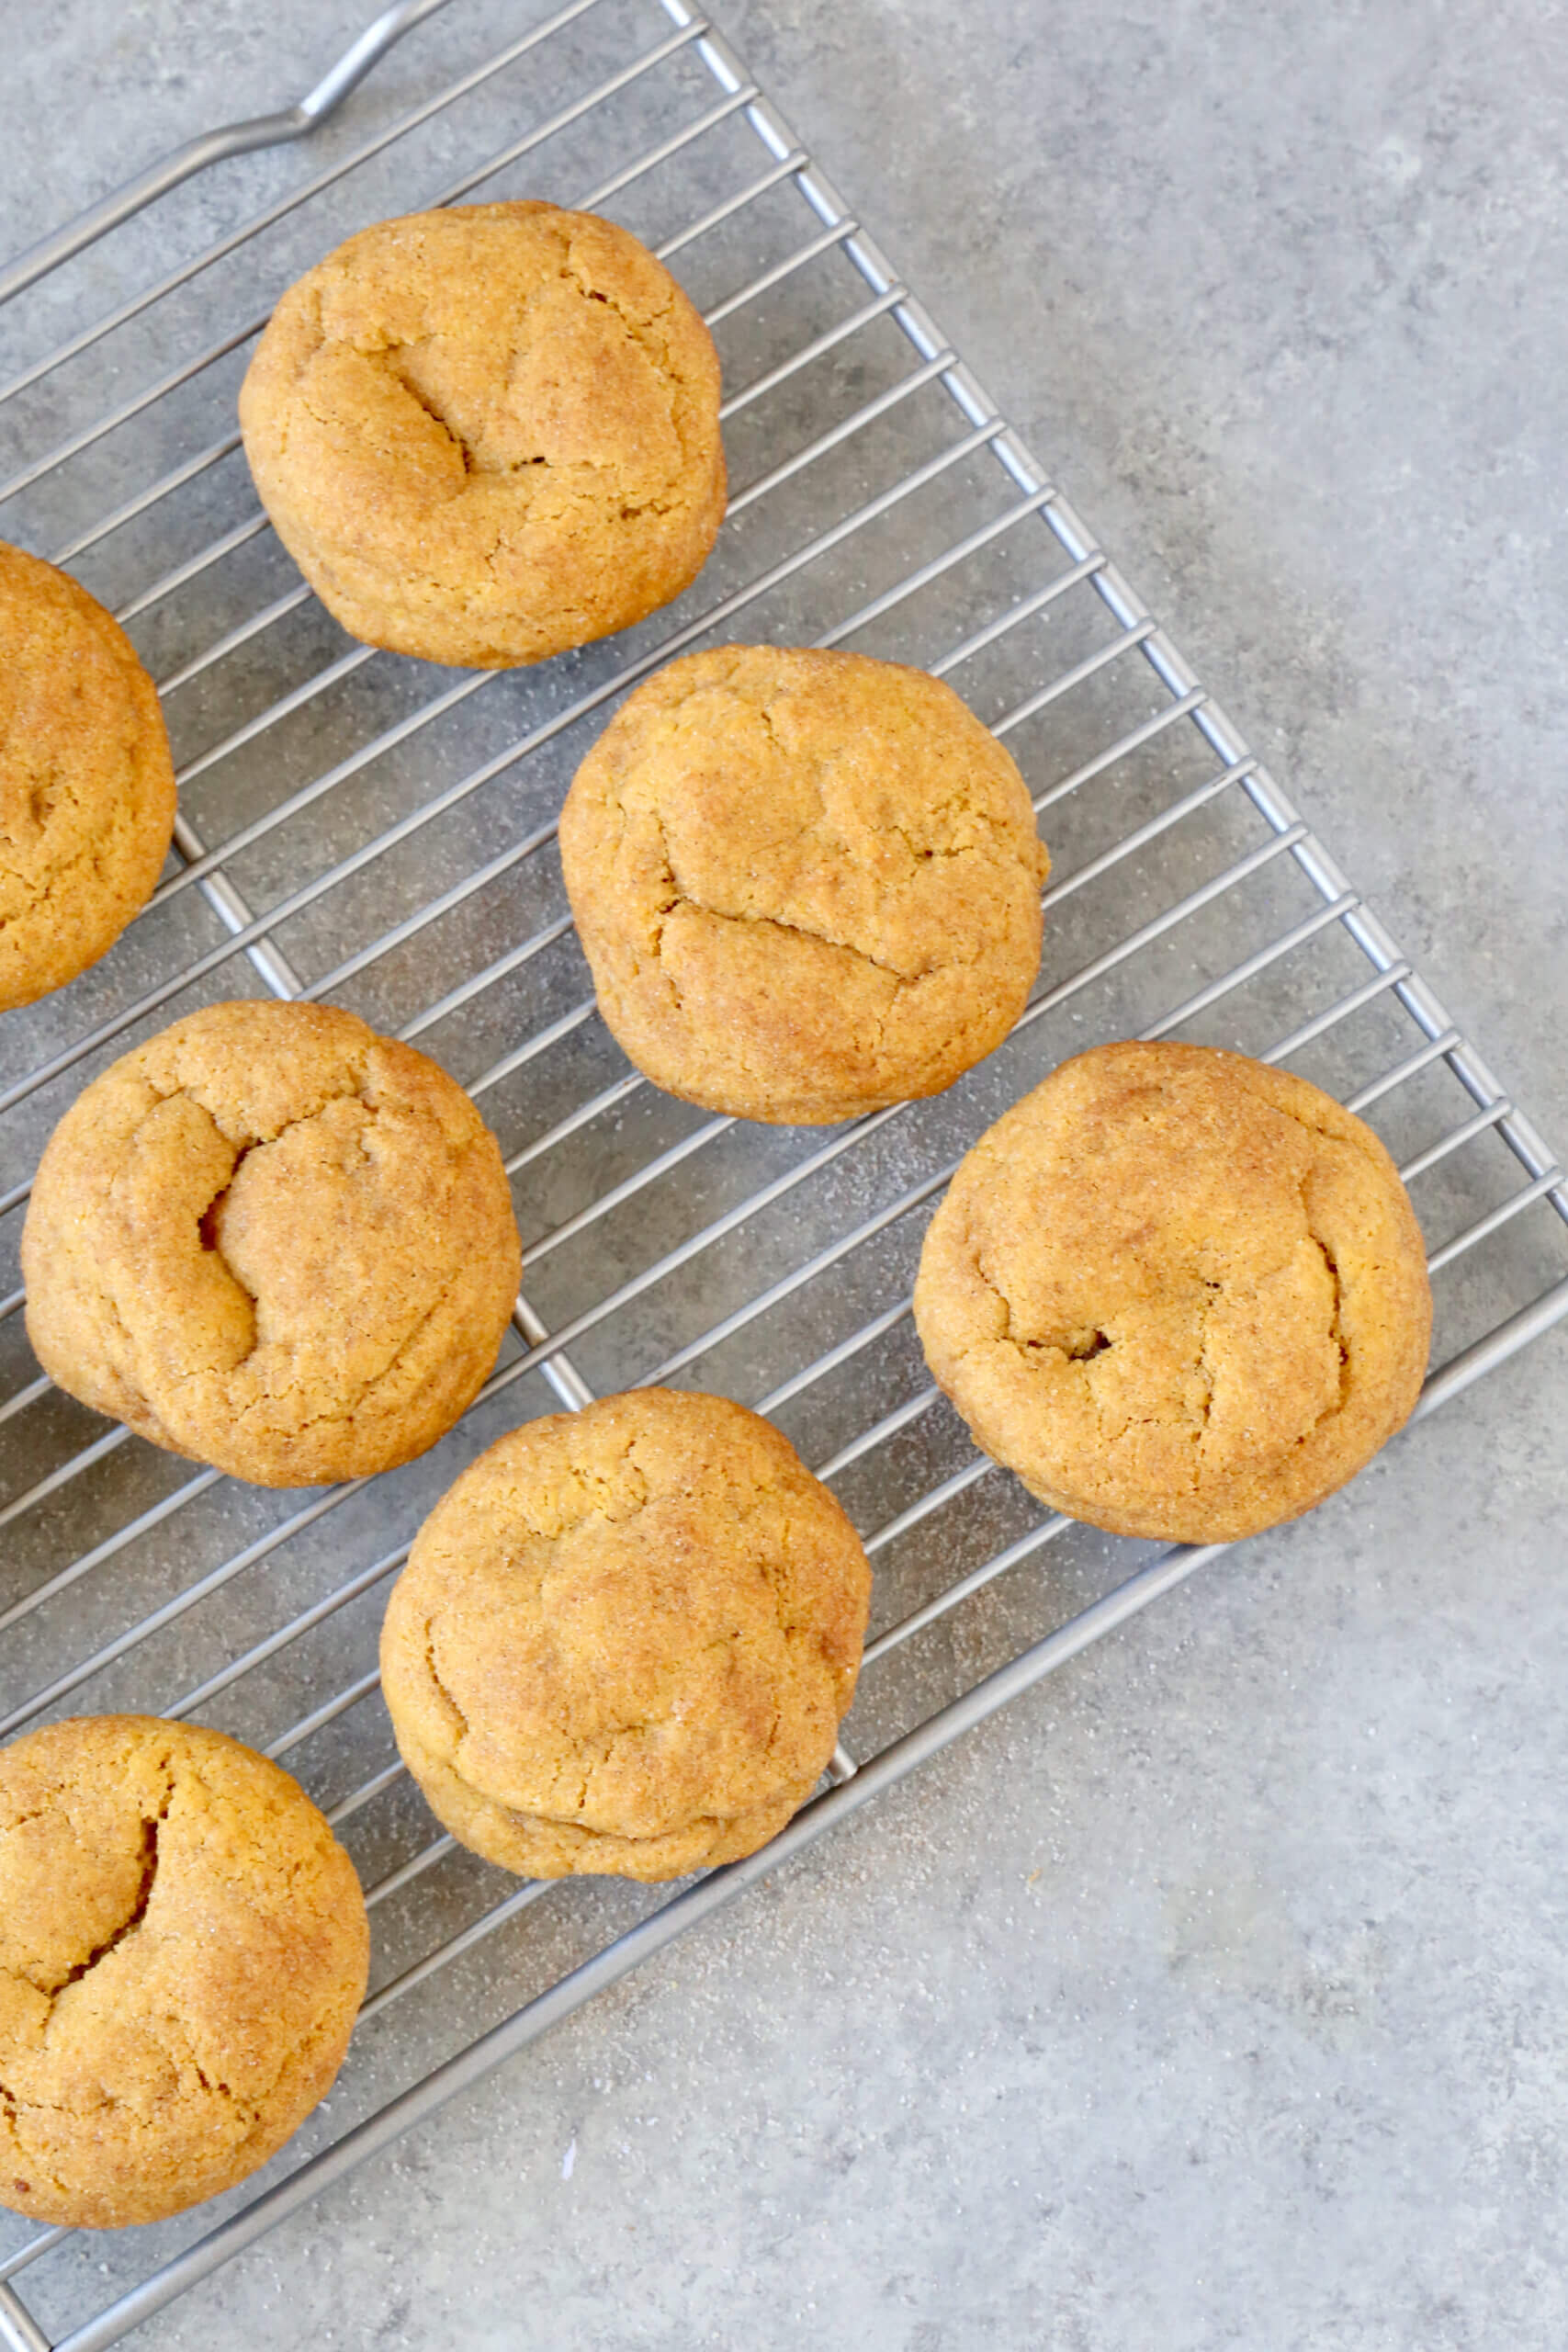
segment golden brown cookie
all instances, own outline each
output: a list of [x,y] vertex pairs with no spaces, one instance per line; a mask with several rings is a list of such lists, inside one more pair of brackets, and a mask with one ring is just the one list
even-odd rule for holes
[[380,223],[354,235],[284,294],[256,349],[240,395],[240,420],[255,485],[279,536],[323,602],[348,630],[367,642],[446,664],[500,668],[535,661],[629,626],[684,590],[705,563],[725,511],[726,474],[718,424],[719,366],[704,322],[671,277],[629,232],[598,217],[533,201],[438,209]]
[[169,847],[175,808],[175,777],[157,693],[124,632],[107,611],[68,574],[15,547],[0,542],[0,1010],[19,1006],[65,984],[101,957],[152,893]]
[[605,1021],[633,1062],[667,1091],[713,1109],[771,1123],[826,1124],[943,1089],[1000,1042],[1024,1006],[1041,953],[1040,887],[1048,868],[1024,783],[1010,756],[949,687],[924,673],[851,653],[729,646],[676,661],[634,691],[579,769],[561,815],[563,875]]
[[464,1091],[430,1059],[330,1006],[259,1001],[220,1004],[190,1015],[116,1062],[85,1090],[55,1129],[36,1176],[21,1245],[28,1334],[42,1366],[70,1393],[157,1443],[263,1486],[300,1486],[371,1474],[422,1453],[461,1415],[490,1373],[516,1295],[520,1249],[499,1148]]
[[771,1423],[718,1396],[645,1388],[527,1424],[491,1447],[451,1488],[423,1524],[389,1604],[381,1642],[383,1688],[401,1754],[438,1817],[461,1842],[510,1870],[537,1878],[591,1871],[658,1881],[749,1854],[784,1826],[826,1767],[855,1687],[871,1588],[866,1556],[843,1510]]
[[341,2064],[366,1984],[369,1947],[365,1906],[353,1866],[321,1815],[288,1773],[236,1741],[210,1729],[144,1716],[107,1716],[54,1723],[0,1751],[0,2204],[52,2223],[106,2229],[165,2218],[245,2178],[284,2143],[327,2092]]
[[931,1368],[983,1446],[1053,1508],[1115,1532],[1197,1543],[1234,1540],[1303,1512],[1350,1478],[1407,1419],[1418,1396],[1429,1346],[1431,1307],[1422,1238],[1394,1165],[1372,1131],[1306,1080],[1234,1054],[1186,1045],[1117,1043],[1070,1059],[987,1132],[964,1160],[926,1236],[915,1293],[916,1321]]

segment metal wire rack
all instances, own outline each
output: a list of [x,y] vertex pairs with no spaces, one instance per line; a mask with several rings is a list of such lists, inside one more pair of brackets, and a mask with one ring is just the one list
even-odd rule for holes
[[[1047,1516],[975,1450],[925,1375],[909,1322],[909,1282],[929,1208],[974,1135],[1066,1054],[1106,1035],[1182,1034],[1292,1063],[1372,1119],[1404,1164],[1440,1280],[1429,1411],[1568,1312],[1568,1190],[1542,1141],[714,29],[685,0],[413,1],[382,26],[420,25],[412,104],[372,87],[311,151],[256,158],[172,200],[177,171],[143,176],[172,264],[155,280],[107,208],[54,245],[42,291],[24,298],[0,406],[0,530],[76,571],[122,617],[159,681],[181,771],[176,853],[152,905],[100,967],[0,1033],[0,1737],[60,1713],[127,1706],[216,1722],[288,1762],[339,1826],[365,1879],[377,1937],[372,1986],[341,2083],[292,2145],[243,2189],[174,2223],[102,2240],[0,2218],[0,2339],[18,2352],[96,2352],[928,1756],[1214,1557],[1219,1546],[1156,1554]],[[609,1883],[517,1885],[435,1836],[393,1751],[373,1668],[379,1605],[422,1513],[466,1460],[517,1419],[653,1380],[721,1389],[776,1418],[852,1510],[877,1569],[866,1672],[827,1788],[767,1850],[671,1893]],[[107,1059],[196,1002],[266,992],[337,1001],[436,1053],[478,1097],[506,1150],[526,1250],[514,1335],[479,1404],[439,1449],[400,1473],[302,1497],[253,1491],[157,1453],[55,1392],[28,1356],[15,1262],[30,1170],[53,1120]],[[702,1117],[629,1071],[597,1019],[553,854],[554,817],[574,763],[625,689],[683,647],[728,639],[852,644],[949,675],[1021,760],[1054,854],[1041,980],[1010,1041],[950,1094],[822,1134]],[[612,642],[520,673],[446,674],[349,643],[296,578],[255,505],[233,425],[233,392],[268,303],[299,269],[365,220],[434,203],[525,192],[610,210],[671,261],[705,312],[724,358],[733,503],[715,559],[681,603]]]

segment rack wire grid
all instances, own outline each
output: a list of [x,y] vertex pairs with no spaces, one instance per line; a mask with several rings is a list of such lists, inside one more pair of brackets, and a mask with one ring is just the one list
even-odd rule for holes
[[[870,1797],[1217,1555],[1122,1543],[1050,1515],[983,1456],[928,1380],[910,1323],[909,1283],[927,1216],[960,1154],[998,1113],[1069,1053],[1104,1037],[1185,1035],[1292,1064],[1371,1119],[1400,1159],[1430,1245],[1438,1315],[1427,1412],[1568,1313],[1568,1191],[1542,1141],[710,24],[682,0],[469,0],[449,12],[421,0],[400,111],[379,81],[314,143],[236,165],[157,211],[175,264],[149,286],[122,237],[96,238],[20,304],[0,407],[0,530],[71,569],[120,616],[160,684],[180,773],[176,852],[152,904],[100,967],[4,1030],[0,1075],[0,1736],[67,1713],[129,1707],[216,1723],[287,1762],[327,1810],[361,1870],[375,1928],[372,1989],[335,2092],[284,2152],[243,2188],[170,2224],[101,2238],[6,2220],[0,2234],[0,2337],[17,2352],[101,2348]],[[468,1459],[520,1419],[651,1381],[723,1390],[776,1419],[855,1517],[876,1568],[873,1624],[859,1695],[827,1787],[767,1849],[672,1892],[605,1880],[517,1884],[438,1835],[396,1758],[374,1670],[380,1605],[422,1514]],[[526,1252],[514,1331],[476,1407],[436,1450],[398,1473],[301,1496],[249,1489],[108,1428],[36,1374],[14,1269],[29,1173],[50,1126],[107,1059],[198,1002],[265,993],[340,1002],[436,1055],[470,1089],[503,1142]],[[948,1094],[825,1132],[772,1129],[694,1112],[630,1071],[599,1020],[559,882],[554,818],[573,767],[626,689],[683,648],[725,639],[852,645],[948,676],[1021,761],[1054,855],[1040,981],[1010,1040]],[[300,582],[256,505],[234,429],[234,391],[270,299],[346,232],[388,212],[524,192],[612,212],[674,265],[720,344],[733,501],[711,563],[682,601],[612,641],[513,673],[444,673],[348,641]]]

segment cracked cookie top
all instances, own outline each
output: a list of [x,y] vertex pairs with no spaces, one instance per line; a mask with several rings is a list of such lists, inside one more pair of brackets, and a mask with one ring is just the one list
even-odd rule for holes
[[507,1868],[535,1877],[593,1871],[659,1880],[750,1853],[784,1826],[826,1767],[856,1682],[872,1581],[864,1553],[845,1513],[773,1425],[723,1397],[646,1388],[528,1423],[491,1447],[454,1486],[423,1524],[388,1606],[381,1645],[383,1687],[401,1754],[442,1821],[465,1844]]
[[243,2179],[279,2147],[326,2092],[341,2064],[366,1983],[369,1938],[356,1873],[321,1815],[284,1770],[218,1731],[149,1717],[113,1716],[57,1722],[0,1751],[0,2203],[48,2222],[104,2229],[166,2217]]
[[593,215],[522,201],[442,209],[378,223],[350,238],[284,294],[256,349],[239,398],[242,432],[256,487],[280,537],[330,611],[359,639],[443,663],[495,668],[531,662],[626,627],[679,594],[702,569],[725,511],[726,474],[718,424],[719,367],[705,326],[672,277],[629,232]]
[[999,1043],[1023,1008],[1039,963],[1042,884],[1048,867],[1025,785],[1010,755],[947,685],[921,672],[850,653],[730,646],[679,659],[636,689],[580,767],[563,809],[559,840],[566,883],[605,1021],[629,1057],[661,1088],[710,1108],[772,1123],[828,1123],[942,1090]]
[[1068,1060],[989,1130],[965,1157],[927,1233],[915,1293],[915,1317],[931,1369],[985,1448],[1053,1508],[1115,1532],[1194,1542],[1233,1540],[1303,1512],[1348,1479],[1405,1420],[1417,1399],[1429,1348],[1431,1305],[1421,1235],[1393,1163],[1371,1130],[1308,1081],[1234,1054],[1186,1045],[1116,1043]]
[[458,1418],[491,1371],[517,1293],[520,1247],[498,1146],[463,1090],[430,1059],[334,1007],[261,1001],[220,1004],[190,1015],[116,1062],[84,1091],[53,1133],[36,1178],[21,1244],[28,1334],[42,1365],[67,1391],[158,1443],[264,1486],[301,1486],[370,1474],[423,1453]]
[[104,608],[71,577],[20,549],[0,542],[0,1011],[25,1004],[70,981],[101,956],[152,895],[168,850],[175,809],[175,775],[157,694],[125,633]]

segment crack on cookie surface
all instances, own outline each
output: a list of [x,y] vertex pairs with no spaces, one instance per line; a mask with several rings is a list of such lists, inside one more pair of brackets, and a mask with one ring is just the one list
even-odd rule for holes
[[1329,1337],[1337,1352],[1340,1365],[1340,1408],[1348,1401],[1352,1375],[1351,1351],[1343,1324],[1344,1293],[1337,1259],[1324,1238],[1309,1224],[1309,1236],[1320,1254],[1330,1281],[1332,1292]]
[[79,1982],[141,1927],[151,1903],[157,1876],[160,1826],[167,1815],[168,1799],[154,1816],[142,1818],[142,1871],[132,1905],[125,1919],[69,1970],[59,1989]]

